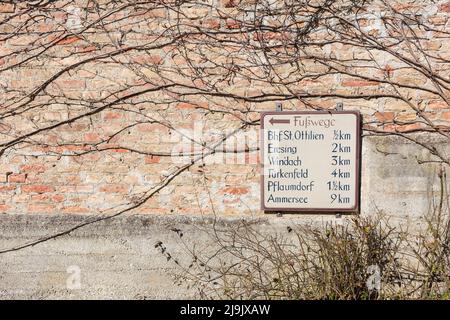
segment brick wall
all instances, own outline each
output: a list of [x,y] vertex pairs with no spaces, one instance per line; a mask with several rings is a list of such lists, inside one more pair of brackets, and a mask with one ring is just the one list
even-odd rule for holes
[[[449,1],[401,1],[393,2],[371,1],[359,11],[348,1],[305,3],[301,1],[286,1],[286,5],[271,5],[266,1],[181,1],[178,5],[169,1],[103,1],[55,1],[37,8],[21,2],[0,3],[0,212],[15,214],[113,214],[123,211],[142,214],[185,214],[216,213],[226,215],[259,214],[259,177],[258,156],[259,112],[274,109],[275,102],[283,102],[284,110],[328,109],[343,101],[345,109],[362,111],[364,119],[364,135],[405,135],[418,143],[419,150],[427,150],[427,136],[433,134],[445,137],[450,122],[449,89],[450,54]],[[448,154],[437,147],[433,156],[423,156],[433,162],[449,161]],[[414,134],[424,132],[417,142]]]

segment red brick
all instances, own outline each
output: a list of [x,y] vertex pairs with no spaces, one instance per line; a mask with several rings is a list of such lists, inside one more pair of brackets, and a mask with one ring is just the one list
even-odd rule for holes
[[208,107],[208,103],[203,102],[195,103],[190,103],[182,102],[177,104],[176,108],[182,110],[193,110],[197,108],[206,108]]
[[165,126],[161,124],[155,123],[144,123],[138,125],[137,128],[139,132],[156,132],[154,131],[163,132],[168,132],[169,129]]
[[236,197],[237,198],[232,198],[224,199],[223,202],[225,204],[229,204],[240,203],[241,201],[240,199]]
[[213,19],[209,18],[211,19],[204,19],[203,22],[203,26],[210,29],[220,29],[221,25],[221,23],[219,19]]
[[63,202],[65,199],[64,195],[52,195],[51,198],[52,201],[55,202]]
[[141,55],[133,57],[133,61],[138,64],[156,64],[158,65],[163,63],[163,60],[161,56],[157,55],[151,55],[145,54],[147,55]]
[[84,140],[86,142],[100,142],[101,140],[101,138],[99,134],[95,133],[87,133],[86,135],[85,133]]
[[186,65],[187,64],[187,60],[183,57],[178,55],[176,56],[171,58],[173,63],[174,64],[180,66]]
[[372,86],[376,86],[380,84],[380,83],[375,81],[359,80],[345,80],[341,82],[343,86],[354,87]]
[[126,153],[131,152],[130,150],[123,148],[115,148],[110,150],[111,152],[120,153]]
[[76,75],[77,77],[88,78],[95,78],[96,76],[96,75],[95,71],[80,70],[78,71],[77,71]]
[[241,195],[249,193],[249,188],[245,187],[228,187],[224,189],[222,189],[222,192],[226,194],[237,195]]
[[243,183],[246,178],[246,176],[240,175],[227,175],[225,179],[225,182],[228,184],[238,184]]
[[436,101],[430,101],[428,104],[428,108],[435,110],[450,109],[450,107],[446,102],[437,100],[438,101],[434,100]]
[[442,112],[441,117],[442,120],[450,120],[450,111],[445,111],[447,112]]
[[449,21],[450,17],[440,16],[434,16],[429,18],[428,17],[428,21],[432,24],[436,26],[444,25]]
[[54,149],[55,152],[60,153],[68,152],[85,151],[90,150],[91,147],[90,146],[82,145],[62,145],[64,146],[59,146],[55,148]]
[[8,175],[8,182],[13,183],[24,183],[26,180],[27,175],[25,174],[13,174],[15,173]]
[[79,37],[75,36],[71,36],[67,37],[63,39],[58,41],[57,44],[60,45],[64,45],[71,44],[80,40],[82,40]]
[[375,115],[378,121],[383,122],[392,122],[395,116],[395,113],[393,112],[376,112]]
[[54,190],[55,189],[51,186],[45,185],[23,185],[21,188],[22,192],[33,193],[40,193],[53,192]]
[[7,212],[10,207],[9,206],[4,204],[0,204],[0,213],[4,213]]
[[145,163],[148,164],[159,163],[161,159],[160,156],[156,156],[150,155],[145,157]]
[[401,132],[406,132],[418,130],[423,128],[422,124],[418,123],[411,123],[413,124],[403,125],[398,125],[395,127],[396,131]]
[[79,53],[85,53],[92,52],[97,50],[97,47],[92,45],[89,45],[85,46],[79,46],[76,48],[76,52]]
[[398,11],[403,12],[416,12],[424,8],[418,4],[412,3],[398,3],[394,5],[393,4],[393,8]]
[[93,193],[94,189],[92,185],[64,185],[66,186],[62,186],[58,187],[58,191],[64,193]]
[[110,120],[119,119],[123,117],[123,114],[118,112],[110,111],[105,113],[103,118],[106,120]]
[[38,31],[42,33],[50,32],[53,31],[54,26],[50,24],[46,23],[41,23],[36,26]]
[[440,5],[439,10],[443,12],[450,12],[450,1],[448,1],[445,3]]
[[400,112],[402,113],[398,113],[396,117],[396,120],[400,122],[406,123],[414,121],[417,119],[417,115],[416,113],[408,112]]
[[145,14],[147,16],[151,18],[165,18],[167,14],[167,10],[165,8],[161,8],[159,9],[153,9]]
[[12,191],[16,189],[16,186],[12,185],[6,186],[8,185],[0,185],[0,192],[7,192]]
[[192,104],[188,103],[186,103],[182,102],[182,103],[177,104],[176,108],[178,109],[185,110],[192,110],[196,108],[196,106]]
[[61,12],[56,12],[52,13],[53,18],[57,21],[61,22],[66,21],[68,17],[68,13],[60,11]]
[[31,196],[31,200],[37,202],[47,202],[49,199],[49,195],[47,194],[35,194]]
[[227,18],[226,23],[227,28],[232,29],[239,29],[240,27],[240,22],[233,19],[228,19]]
[[433,112],[423,112],[422,115],[432,121],[438,121],[439,119],[439,113]]
[[69,132],[75,132],[84,131],[89,129],[89,124],[83,123],[72,123],[70,124],[64,125],[60,127],[60,131],[61,130]]
[[29,204],[27,210],[30,213],[50,213],[54,211],[55,210],[55,206],[48,204]]
[[85,81],[83,80],[69,79],[66,79],[62,80],[58,80],[54,82],[61,88],[74,90],[77,89],[84,89],[85,87]]
[[0,4],[0,13],[14,13],[15,9],[14,4],[6,3],[2,3],[4,4]]
[[45,171],[45,166],[41,164],[26,164],[28,165],[24,165],[20,166],[20,171],[22,172],[31,173],[29,172],[36,173],[41,173]]
[[11,80],[10,82],[10,86],[13,88],[26,88],[30,86],[31,85],[29,81],[27,80]]
[[223,7],[228,8],[232,8],[238,6],[239,2],[239,0],[221,0],[221,3]]
[[100,188],[101,193],[102,192],[109,193],[126,193],[128,192],[128,188],[126,185],[118,184],[108,184],[110,185],[105,185]]

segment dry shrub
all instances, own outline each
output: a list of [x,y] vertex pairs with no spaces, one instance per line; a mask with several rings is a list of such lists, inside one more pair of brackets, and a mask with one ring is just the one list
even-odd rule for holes
[[342,218],[340,222],[316,226],[312,225],[287,227],[284,232],[262,231],[261,226],[245,220],[230,226],[221,226],[214,224],[212,230],[205,230],[213,243],[217,244],[217,250],[195,250],[195,246],[185,241],[180,230],[176,229],[180,239],[191,259],[188,265],[181,265],[166,249],[161,241],[155,246],[171,261],[175,261],[178,267],[176,277],[178,283],[196,288],[201,298],[250,299],[406,299],[414,298],[427,299],[448,299],[450,295],[450,226],[447,185],[444,169],[439,173],[441,189],[436,203],[432,205],[424,228],[417,233],[391,226],[389,219],[379,212],[372,217]]

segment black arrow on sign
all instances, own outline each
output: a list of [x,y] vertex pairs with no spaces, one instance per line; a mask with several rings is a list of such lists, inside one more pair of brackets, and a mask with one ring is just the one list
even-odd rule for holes
[[269,121],[269,123],[273,125],[274,124],[278,123],[281,124],[290,124],[290,120],[288,119],[277,119],[271,118]]

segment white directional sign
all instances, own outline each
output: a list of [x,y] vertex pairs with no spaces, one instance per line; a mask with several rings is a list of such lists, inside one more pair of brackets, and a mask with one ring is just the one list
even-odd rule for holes
[[360,113],[352,111],[323,111],[318,112],[266,112],[261,114],[262,151],[261,208],[266,211],[303,211],[356,212],[359,208],[360,133]]

